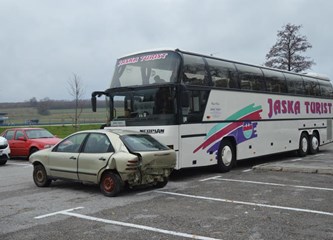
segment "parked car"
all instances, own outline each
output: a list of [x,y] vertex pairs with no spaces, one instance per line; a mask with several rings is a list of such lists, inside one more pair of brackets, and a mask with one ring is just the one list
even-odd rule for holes
[[117,195],[125,186],[132,187],[143,185],[153,185],[156,187],[164,187],[168,182],[168,178],[176,163],[176,156],[175,151],[159,142],[150,135],[138,132],[119,130],[90,130],[77,132],[69,136],[53,147],[49,149],[39,151],[31,155],[29,160],[34,165],[33,176],[33,180],[38,187],[45,187],[50,185],[51,181],[61,179],[99,184],[100,190],[105,196],[112,197]]
[[6,164],[7,161],[10,157],[10,148],[8,142],[6,138],[0,136],[0,165],[2,165]]
[[29,157],[33,153],[39,150],[51,147],[58,143],[61,139],[56,137],[45,129],[41,128],[11,128],[13,129],[8,129],[1,134],[1,135],[7,139],[11,150],[11,157]]

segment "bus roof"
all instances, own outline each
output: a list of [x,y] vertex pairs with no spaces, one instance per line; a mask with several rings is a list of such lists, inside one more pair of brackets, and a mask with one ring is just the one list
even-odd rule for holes
[[306,72],[302,73],[298,73],[285,70],[281,69],[273,68],[242,62],[237,61],[213,56],[187,51],[181,50],[178,48],[157,48],[155,49],[150,49],[142,51],[134,52],[130,54],[127,54],[119,58],[119,59],[127,57],[144,53],[154,52],[169,51],[177,52],[194,55],[212,59],[221,60],[233,63],[242,64],[255,67],[261,68],[278,71],[286,73],[301,75],[314,78],[318,78],[322,80],[329,81],[330,81],[330,77],[324,74],[311,72],[307,73]]

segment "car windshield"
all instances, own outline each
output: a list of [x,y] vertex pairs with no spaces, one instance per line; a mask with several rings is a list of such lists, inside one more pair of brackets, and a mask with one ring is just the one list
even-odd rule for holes
[[166,150],[170,149],[166,146],[162,144],[155,139],[149,135],[123,135],[125,136],[121,136],[121,139],[129,150],[133,152],[142,151],[152,151]]
[[30,130],[26,130],[26,133],[29,139],[48,138],[54,138],[54,135],[53,135],[48,131],[44,129],[32,129]]

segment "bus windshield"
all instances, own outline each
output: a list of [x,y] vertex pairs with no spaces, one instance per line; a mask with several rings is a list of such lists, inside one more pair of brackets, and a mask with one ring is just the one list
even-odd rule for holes
[[111,115],[111,126],[132,126],[159,125],[166,124],[164,125],[175,124],[176,118],[175,106],[176,102],[175,97],[175,91],[174,87],[168,86],[163,86],[159,87],[150,87],[142,89],[142,88],[110,93],[109,95],[112,105],[113,112]]
[[177,53],[173,52],[165,51],[159,52],[153,52],[134,55],[129,56],[122,58],[117,61],[113,78],[111,82],[111,88],[146,85],[155,84],[171,83],[176,82],[178,70],[180,62],[180,57]]

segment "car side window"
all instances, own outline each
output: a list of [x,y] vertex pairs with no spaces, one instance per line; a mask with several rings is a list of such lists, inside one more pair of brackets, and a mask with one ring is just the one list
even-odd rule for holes
[[69,137],[65,139],[57,145],[57,147],[52,151],[59,152],[78,153],[83,142],[88,134],[89,133],[81,133]]
[[112,145],[109,139],[105,134],[95,133],[91,133],[88,138],[85,144],[85,146],[83,150],[84,153],[101,153],[114,152]]
[[13,140],[14,139],[14,135],[15,131],[11,130],[9,130],[5,133],[4,137],[8,140]]
[[21,137],[25,137],[24,133],[22,132],[24,131],[16,131],[15,138],[15,140],[17,140]]

